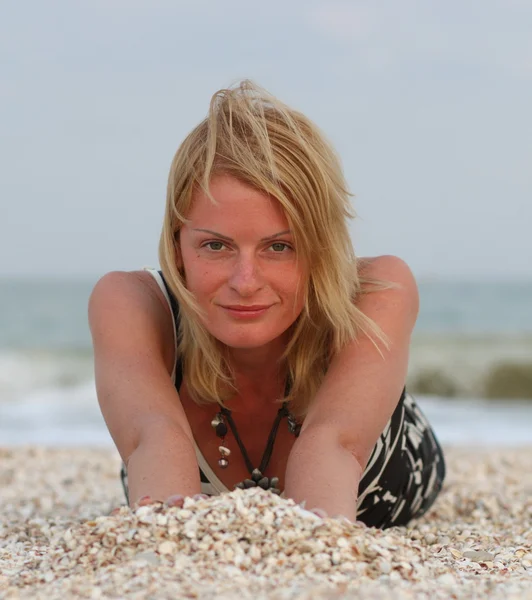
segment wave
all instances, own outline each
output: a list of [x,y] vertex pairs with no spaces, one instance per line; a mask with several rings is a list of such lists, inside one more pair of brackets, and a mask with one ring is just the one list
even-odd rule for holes
[[[0,404],[0,441],[3,446],[15,446],[33,444],[52,446],[114,446],[98,406],[93,390],[81,388],[77,390],[63,390],[52,397],[44,397],[13,403]],[[467,399],[456,402],[437,397],[416,395],[418,405],[428,419],[441,444],[494,447],[530,445],[532,441],[532,432],[529,424],[532,420],[532,403],[511,401],[495,402]]]
[[444,397],[532,399],[532,335],[461,335],[455,334],[447,335],[419,334],[412,339],[410,351],[409,373],[407,383],[410,390],[414,393]]
[[66,389],[70,389],[85,385],[90,385],[94,388],[93,381],[94,377],[93,356],[91,349],[62,350],[16,350],[0,352],[0,402],[6,402],[45,396],[49,397]]
[[[493,335],[425,334],[414,335],[411,345],[407,384],[410,391],[415,394],[462,398],[532,398],[532,335]],[[47,400],[61,396],[66,392],[75,395],[78,402],[96,402],[92,349],[73,348],[57,350],[22,350],[0,351],[0,402]]]
[[[409,377],[409,388],[428,418],[441,442],[445,444],[502,445],[531,444],[532,402],[507,400],[486,402],[485,386],[491,373],[502,373],[492,366],[505,360],[520,368],[532,354],[532,339],[497,340],[439,337],[429,337],[413,339]],[[94,382],[92,353],[84,351],[19,352],[0,353],[0,442],[5,445],[36,444],[53,445],[92,445],[114,447],[99,407]],[[508,397],[510,386],[507,382],[498,394],[501,398]],[[531,386],[519,392],[525,397],[532,398]],[[525,367],[525,374],[532,372],[532,367]],[[457,401],[449,401],[449,396],[455,397]]]

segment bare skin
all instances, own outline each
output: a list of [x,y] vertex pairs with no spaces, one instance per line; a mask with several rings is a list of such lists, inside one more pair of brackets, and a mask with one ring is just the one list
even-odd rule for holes
[[[210,423],[216,410],[216,406],[204,407],[199,406],[191,399],[184,381],[179,391],[179,396],[198,447],[216,475],[231,490],[235,484],[250,476],[242,460],[232,460],[227,468],[221,469],[218,465],[220,439],[215,437]],[[241,438],[253,464],[259,464],[267,442],[267,437],[276,415],[279,405],[272,402],[283,391],[284,383],[278,382],[269,394],[265,394],[263,389],[259,389],[261,401],[251,405],[254,410],[243,411],[242,407],[250,404],[237,404],[238,399],[248,400],[253,396],[241,394],[239,398],[234,398],[233,415]],[[162,329],[165,333],[164,353],[166,371],[171,375],[174,365],[173,317],[166,298],[155,280],[147,271],[133,271],[127,275],[135,279],[143,293],[157,299],[154,321],[165,323]],[[286,463],[296,438],[286,428],[281,426],[278,431],[272,457],[265,475],[279,477],[279,485],[282,490],[285,484]],[[182,507],[185,496],[177,494],[167,498],[163,504],[169,507]],[[162,503],[146,495],[138,499],[132,506],[137,507]],[[328,517],[327,512],[320,508],[312,508],[311,512],[323,518]],[[209,497],[204,494],[196,494],[192,497],[196,500]],[[366,258],[360,260],[369,264],[373,259]],[[118,512],[118,507],[111,514]],[[236,447],[236,442],[231,445]]]
[[[296,255],[287,221],[277,201],[233,179],[221,176],[210,183],[217,205],[201,195],[195,197],[189,219],[180,232],[180,251],[175,260],[184,269],[187,286],[205,312],[204,324],[211,334],[228,347],[238,393],[227,402],[252,463],[258,466],[283,393],[285,375],[278,361],[286,343],[285,333],[303,309],[302,293],[308,277],[304,260]],[[131,503],[180,502],[179,496],[198,494],[200,486],[193,445],[194,441],[219,479],[230,489],[249,475],[235,442],[228,469],[217,467],[219,441],[210,425],[216,406],[198,406],[189,396],[186,378],[177,394],[169,378],[175,363],[172,316],[164,295],[149,272],[115,273],[96,288],[88,308],[94,341],[98,396],[106,422],[130,474]],[[349,344],[335,357],[309,411],[298,440],[281,425],[266,476],[278,476],[287,496],[313,507],[354,520],[358,483],[373,445],[395,407],[406,377],[409,340],[417,314],[417,287],[408,266],[396,257],[386,256],[363,260],[369,276],[398,283],[399,290],[378,292],[361,297],[358,308],[378,324],[392,344],[385,361],[367,338]]]
[[[274,384],[259,386],[254,391],[251,384],[248,388],[248,393],[241,393],[229,402],[239,434],[253,464],[259,464],[267,442],[267,438],[280,405],[272,402],[277,398],[281,397],[284,390],[284,382],[280,380]],[[235,440],[231,440],[236,455],[227,468],[221,469],[218,465],[220,439],[215,436],[210,422],[217,411],[217,406],[198,406],[191,398],[184,381],[179,391],[179,397],[194,436],[195,442],[216,475],[229,489],[233,489],[235,484],[250,476],[240,455]],[[147,271],[137,271],[127,274],[136,279],[146,295],[157,297],[157,313],[154,320],[164,322],[165,340],[164,351],[166,371],[171,375],[174,365],[174,348],[172,315],[166,299],[153,277]],[[279,477],[279,484],[283,490],[287,458],[296,438],[282,424],[278,430],[271,460],[265,475]],[[183,496],[176,495],[169,498],[165,501],[169,506],[182,506]],[[139,507],[156,501],[148,497],[142,497],[136,503]],[[272,377],[261,377],[262,382],[272,382]],[[245,403],[253,399],[253,404]]]

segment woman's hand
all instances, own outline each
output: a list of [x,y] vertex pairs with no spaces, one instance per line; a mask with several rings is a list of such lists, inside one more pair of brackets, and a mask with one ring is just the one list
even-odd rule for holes
[[[156,504],[163,504],[168,507],[183,507],[184,503],[185,497],[181,495],[171,495],[164,503],[154,500],[149,496],[143,496],[134,504],[133,509],[134,510],[142,506],[146,506]],[[337,515],[333,517],[330,517],[325,510],[316,507],[307,511],[323,519],[328,518],[350,521],[345,517],[341,515]],[[197,501],[203,499],[209,499],[208,495],[200,493],[201,494],[195,494],[192,498]],[[118,514],[118,513],[122,507],[116,507],[110,514],[110,516]]]
[[[185,497],[181,495],[172,495],[164,502],[157,501],[146,495],[142,497],[133,505],[132,510],[136,510],[138,508],[142,506],[146,506],[156,504],[163,504],[168,507],[183,507],[184,503]],[[205,494],[197,494],[191,497],[195,500],[206,499],[210,497]],[[118,507],[109,512],[110,516],[118,514],[122,507]]]
[[[163,504],[169,507],[182,507],[184,503],[185,497],[181,495],[171,495]],[[154,504],[161,502],[153,500],[150,496],[142,496],[137,502],[133,508]],[[205,494],[196,494],[191,497],[195,500],[207,499],[209,496]]]
[[328,518],[329,516],[325,510],[318,508],[314,508],[309,511],[310,512],[322,518]]

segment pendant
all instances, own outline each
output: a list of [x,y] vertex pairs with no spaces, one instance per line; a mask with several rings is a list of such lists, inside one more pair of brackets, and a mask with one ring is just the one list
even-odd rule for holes
[[244,489],[248,489],[254,487],[260,487],[265,490],[269,490],[276,495],[281,495],[281,490],[277,487],[279,483],[279,477],[274,477],[270,478],[263,476],[260,470],[256,468],[253,471],[251,475],[251,479],[246,479],[242,482],[235,484],[235,488]]
[[226,469],[229,464],[229,462],[226,457],[230,456],[231,452],[230,449],[222,445],[218,448],[221,455],[221,457],[218,461],[218,464],[220,467]]
[[228,458],[231,454],[231,450],[223,445],[225,437],[227,433],[227,426],[224,421],[222,413],[217,413],[211,422],[211,426],[215,429],[216,435],[222,439],[222,445],[219,446],[218,449],[221,455],[218,461],[219,467],[223,469],[227,468],[229,464]]
[[213,427],[215,431],[217,436],[222,438],[226,435],[228,430],[227,426],[224,421],[222,413],[217,413],[211,422],[211,426]]
[[289,432],[293,434],[297,437],[299,436],[302,425],[298,423],[297,422],[295,418],[292,414],[289,414],[288,419],[288,426]]

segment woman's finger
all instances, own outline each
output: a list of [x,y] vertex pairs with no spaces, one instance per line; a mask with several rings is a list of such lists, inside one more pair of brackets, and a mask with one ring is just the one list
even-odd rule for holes
[[136,505],[137,507],[144,506],[151,504],[155,503],[154,502],[151,497],[146,495],[147,496],[143,496],[137,501]]
[[210,497],[206,494],[201,493],[193,496],[193,499],[197,501],[198,500],[207,499]]
[[327,512],[322,509],[318,508],[314,508],[309,511],[316,515],[322,518],[327,518],[328,516]]
[[343,515],[339,514],[332,517],[332,518],[341,522],[345,522],[349,524],[353,524],[353,521]]
[[170,496],[166,501],[165,504],[170,507],[176,507],[174,506],[182,507],[184,503],[184,497],[181,495],[172,495],[174,496]]

